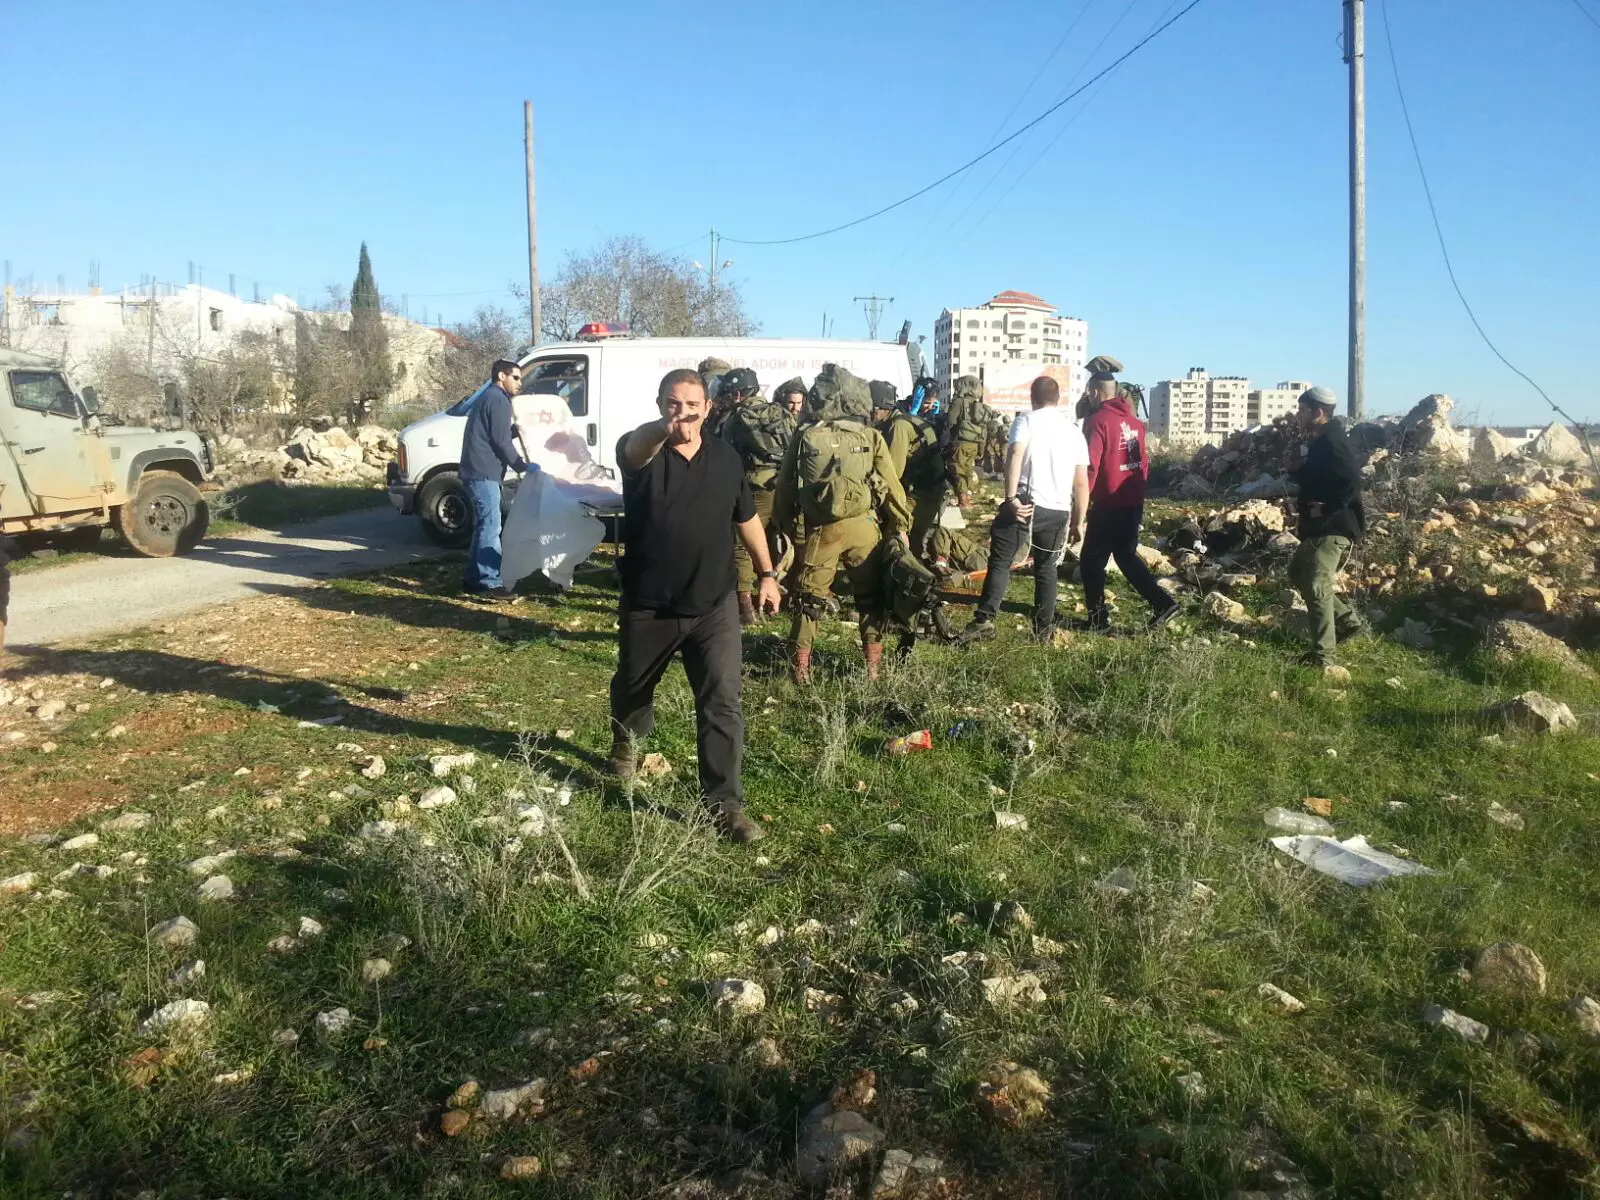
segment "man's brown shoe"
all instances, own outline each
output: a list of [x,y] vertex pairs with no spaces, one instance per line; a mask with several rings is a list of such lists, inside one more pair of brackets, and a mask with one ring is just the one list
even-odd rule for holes
[[614,742],[608,761],[608,769],[615,778],[624,781],[632,780],[637,772],[637,758],[635,749],[632,743],[627,741]]
[[750,818],[742,811],[719,813],[718,820],[719,829],[729,842],[736,844],[746,844],[760,840],[766,836],[766,832],[761,825]]

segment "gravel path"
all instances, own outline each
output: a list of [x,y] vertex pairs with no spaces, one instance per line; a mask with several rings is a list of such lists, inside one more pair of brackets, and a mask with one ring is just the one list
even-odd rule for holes
[[7,643],[14,646],[44,645],[99,636],[166,621],[206,608],[329,578],[358,573],[449,553],[426,538],[418,521],[384,507],[333,516],[289,527],[283,532],[251,531],[207,539],[193,555],[166,559],[112,556],[13,576]]

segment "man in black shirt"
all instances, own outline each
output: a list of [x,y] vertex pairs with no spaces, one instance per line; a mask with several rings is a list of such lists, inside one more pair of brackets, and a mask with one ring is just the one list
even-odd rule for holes
[[1334,581],[1354,543],[1366,533],[1361,488],[1361,473],[1342,426],[1331,419],[1337,403],[1329,388],[1315,387],[1303,393],[1298,402],[1298,421],[1311,437],[1304,459],[1288,464],[1298,483],[1299,536],[1301,541],[1289,566],[1289,579],[1306,600],[1311,632],[1311,649],[1301,660],[1304,666],[1328,667],[1337,643],[1359,635],[1367,628],[1350,604],[1335,592]]
[[616,457],[623,479],[625,547],[619,615],[619,663],[610,687],[613,737],[611,768],[619,778],[631,778],[636,769],[637,742],[654,728],[653,694],[672,659],[680,650],[696,704],[698,765],[702,794],[724,834],[737,843],[763,838],[763,828],[744,814],[740,773],[744,732],[741,698],[742,643],[735,587],[734,540],[736,535],[758,570],[760,608],[774,615],[782,602],[764,534],[738,453],[722,440],[701,436],[708,409],[703,381],[694,370],[669,371],[657,392],[662,419],[645,424],[620,439]]

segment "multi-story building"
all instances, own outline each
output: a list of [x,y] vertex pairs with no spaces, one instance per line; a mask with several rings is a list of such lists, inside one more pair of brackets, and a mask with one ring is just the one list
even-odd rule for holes
[[1223,435],[1249,427],[1248,406],[1249,382],[1244,376],[1211,377],[1207,382],[1207,403],[1206,408],[1208,433]]
[[1148,397],[1151,434],[1166,440],[1185,443],[1204,441],[1208,433],[1208,398],[1210,378],[1204,368],[1190,368],[1184,379],[1160,381],[1153,386]]
[[1018,368],[1007,368],[1004,364],[1030,364],[1063,368],[1069,395],[1076,397],[1086,384],[1087,321],[1058,314],[1050,303],[1031,293],[1003,291],[981,306],[942,311],[935,325],[934,372],[946,394],[954,377],[973,374],[984,380],[991,372],[997,380],[1016,375]]
[[1294,413],[1297,409],[1299,396],[1315,385],[1305,381],[1284,381],[1269,389],[1258,389],[1249,393],[1247,408],[1247,427],[1270,424],[1282,415]]

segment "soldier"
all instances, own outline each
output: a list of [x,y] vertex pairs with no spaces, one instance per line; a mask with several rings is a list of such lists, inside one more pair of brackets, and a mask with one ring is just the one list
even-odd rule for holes
[[802,419],[806,395],[806,388],[802,378],[796,377],[778,386],[773,392],[772,400],[787,410],[797,423]]
[[705,388],[707,402],[712,408],[704,424],[704,432],[713,436],[717,433],[726,411],[720,400],[721,387],[724,375],[732,369],[730,364],[720,358],[709,356],[701,360],[697,369]]
[[774,523],[793,536],[797,518],[803,516],[806,540],[797,570],[799,596],[790,635],[794,677],[797,683],[809,683],[811,650],[835,575],[842,567],[855,594],[868,679],[877,678],[886,624],[879,575],[883,535],[904,538],[912,514],[882,435],[867,424],[871,406],[870,390],[862,380],[835,364],[825,364],[808,394],[808,407],[816,420],[798,431],[780,468],[774,510]]
[[1311,441],[1303,459],[1291,451],[1289,467],[1298,485],[1299,545],[1289,565],[1289,579],[1307,603],[1312,645],[1300,664],[1320,669],[1330,666],[1336,645],[1361,635],[1368,629],[1364,619],[1335,589],[1335,578],[1356,543],[1365,536],[1366,524],[1360,468],[1340,423],[1332,418],[1338,404],[1332,390],[1316,386],[1300,395],[1296,419]]
[[871,410],[870,423],[881,430],[883,424],[894,410],[897,402],[897,390],[891,382],[880,380],[874,380],[869,383],[869,391],[871,398]]
[[983,403],[984,387],[976,376],[965,375],[956,379],[946,419],[949,478],[956,492],[958,505],[963,509],[972,506],[975,481],[975,468],[979,453],[988,434],[989,408]]
[[[749,368],[735,368],[723,377],[721,390],[729,405],[719,436],[739,453],[757,512],[768,535],[769,552],[775,564],[782,559],[777,532],[772,523],[774,492],[779,468],[796,428],[794,418],[782,406],[761,399],[757,374]],[[756,621],[757,576],[750,556],[741,544],[734,545],[738,579],[738,601],[741,625],[749,626]]]
[[910,531],[910,550],[920,559],[929,555],[929,541],[942,511],[946,489],[946,473],[937,430],[932,422],[913,411],[913,406],[921,407],[917,393],[913,392],[887,419],[876,424],[884,437],[895,468],[912,505],[912,521]]

